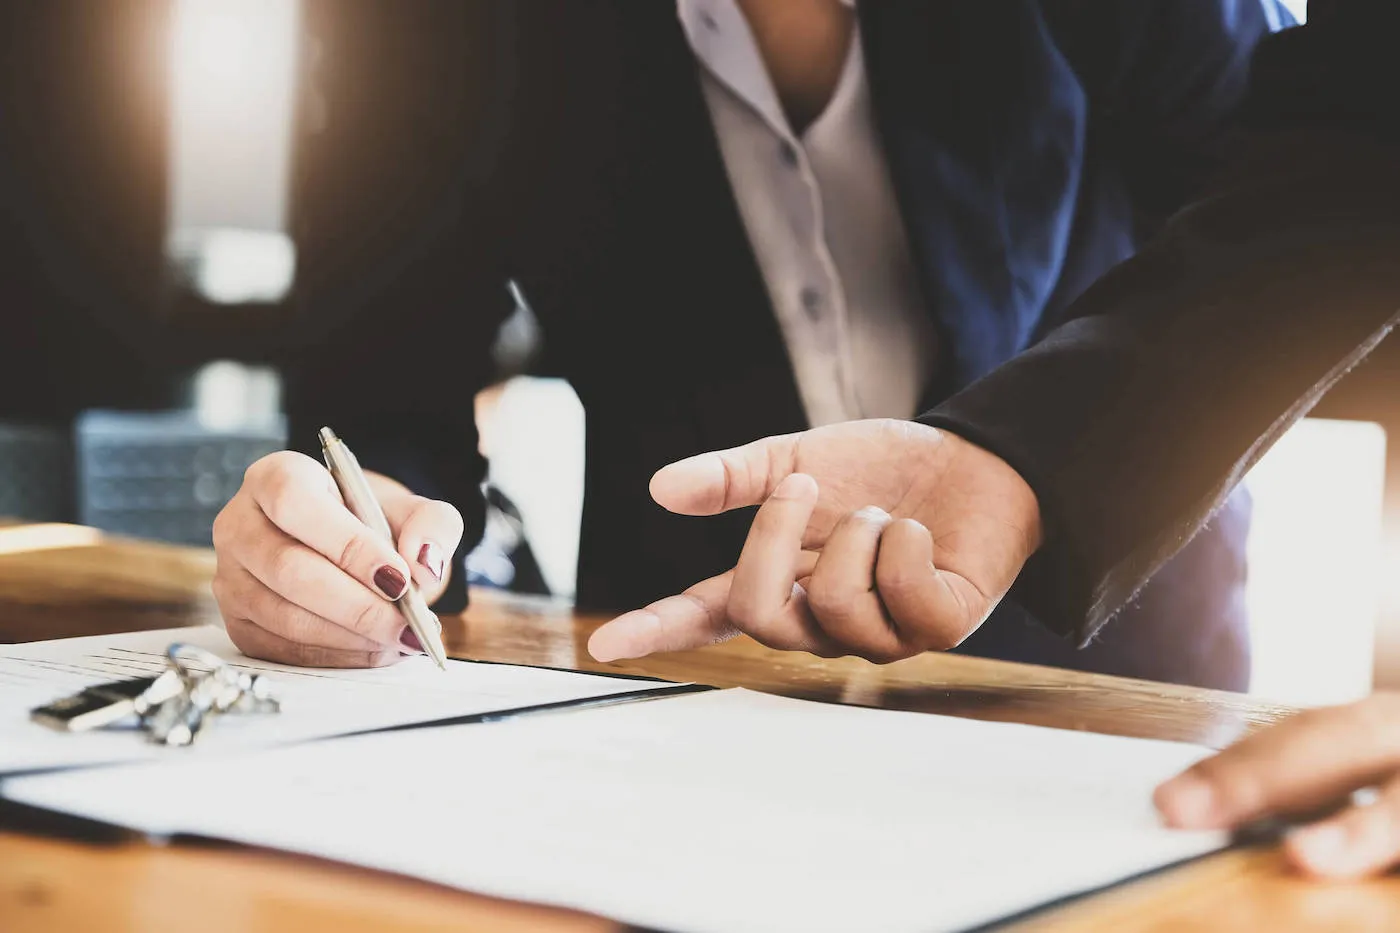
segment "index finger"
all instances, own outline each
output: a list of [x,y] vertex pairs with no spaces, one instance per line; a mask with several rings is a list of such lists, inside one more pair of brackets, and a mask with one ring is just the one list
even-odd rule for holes
[[1377,694],[1363,701],[1345,706],[1305,711],[1266,729],[1197,764],[1158,788],[1153,800],[1169,825],[1185,828],[1219,828],[1236,826],[1266,814],[1297,812],[1319,807],[1353,790],[1373,784],[1400,765],[1400,696]]
[[768,647],[784,650],[801,650],[819,654],[832,652],[832,642],[821,630],[809,610],[804,591],[796,584],[803,571],[802,537],[820,494],[816,482],[806,474],[794,473],[784,478],[756,514],[735,568],[727,605],[729,619],[742,631]]
[[[598,661],[607,662],[642,657],[655,653],[696,649],[726,641],[739,633],[727,616],[727,603],[734,573],[732,570],[695,584],[681,594],[667,597],[612,619],[597,629],[588,641],[588,652]],[[797,574],[801,577],[811,573],[816,561],[815,553],[804,551],[799,560]]]
[[250,467],[246,485],[255,504],[270,521],[285,533],[323,556],[347,574],[391,600],[397,600],[405,591],[409,577],[409,568],[392,544],[354,516],[344,504],[329,472],[319,463],[304,455],[287,452],[264,458]]

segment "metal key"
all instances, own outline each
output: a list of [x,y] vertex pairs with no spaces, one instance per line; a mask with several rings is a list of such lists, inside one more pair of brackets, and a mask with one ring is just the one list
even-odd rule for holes
[[[182,746],[191,744],[206,724],[215,716],[226,713],[278,713],[281,709],[265,679],[234,668],[213,654],[191,646],[171,645],[167,652],[168,661],[183,679],[183,690],[151,712],[145,721],[150,739],[161,744]],[[207,670],[193,668],[194,662],[203,665]]]
[[115,724],[132,716],[143,717],[152,709],[184,691],[184,683],[178,671],[171,669],[155,677],[132,678],[87,687],[75,694],[31,711],[31,719],[35,722],[60,731],[83,732]]
[[211,718],[226,713],[278,713],[281,708],[265,678],[232,667],[215,654],[191,645],[173,644],[166,651],[168,669],[158,676],[132,679],[96,685],[31,712],[32,720],[60,731],[81,732],[112,725],[134,715],[153,743],[182,746],[191,744]]

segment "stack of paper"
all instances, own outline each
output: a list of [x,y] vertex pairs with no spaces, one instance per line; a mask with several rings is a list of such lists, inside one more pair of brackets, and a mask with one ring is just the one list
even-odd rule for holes
[[[208,754],[572,701],[645,692],[671,686],[630,679],[506,665],[451,661],[443,673],[426,657],[408,657],[393,667],[376,670],[312,670],[258,662],[242,656],[221,628],[203,627],[70,639],[0,647],[0,774],[26,770],[147,759],[181,760],[193,754]],[[201,734],[195,748],[167,748],[146,743],[136,731],[106,730],[81,736],[55,732],[30,721],[28,711],[96,683],[157,674],[165,669],[165,650],[174,641],[201,647],[244,669],[266,673],[284,711],[274,716],[222,716]]]
[[[6,797],[162,835],[190,833],[335,859],[489,894],[573,907],[650,927],[676,931],[929,931],[966,929],[1216,849],[1227,842],[1222,835],[1169,832],[1158,826],[1149,801],[1154,784],[1207,753],[1204,748],[999,723],[817,704],[740,691],[722,691],[500,722],[375,734],[255,753],[218,763],[195,760],[39,776],[5,783]],[[445,793],[403,794],[429,775]]]

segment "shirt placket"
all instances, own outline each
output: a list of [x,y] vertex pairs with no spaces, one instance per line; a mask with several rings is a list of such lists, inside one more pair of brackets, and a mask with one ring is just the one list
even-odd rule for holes
[[826,241],[824,210],[820,186],[804,150],[794,138],[787,126],[773,128],[781,138],[780,158],[791,177],[796,179],[806,200],[811,223],[803,252],[804,266],[800,273],[795,305],[814,334],[821,354],[830,362],[833,379],[841,400],[841,421],[861,418],[861,409],[855,388],[851,346],[848,337],[848,309],[844,286]]
[[[846,295],[836,265],[827,245],[820,186],[806,153],[779,109],[771,84],[740,11],[731,0],[690,0],[681,7],[700,66],[724,86],[766,127],[773,141],[775,165],[764,176],[772,179],[779,205],[797,236],[788,254],[796,268],[784,268],[781,275],[783,293],[772,295],[797,369],[808,375],[822,374],[821,385],[801,385],[804,395],[811,391],[818,397],[812,419],[823,422],[855,419],[862,416],[855,384]],[[728,43],[745,42],[742,48]]]

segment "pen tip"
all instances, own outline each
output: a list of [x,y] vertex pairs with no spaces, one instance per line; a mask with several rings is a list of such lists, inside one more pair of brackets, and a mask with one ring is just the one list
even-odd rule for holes
[[446,656],[445,649],[438,638],[430,638],[424,640],[425,653],[429,656],[440,670],[446,671]]
[[318,433],[319,440],[323,447],[333,443],[339,439],[329,427],[322,427]]

